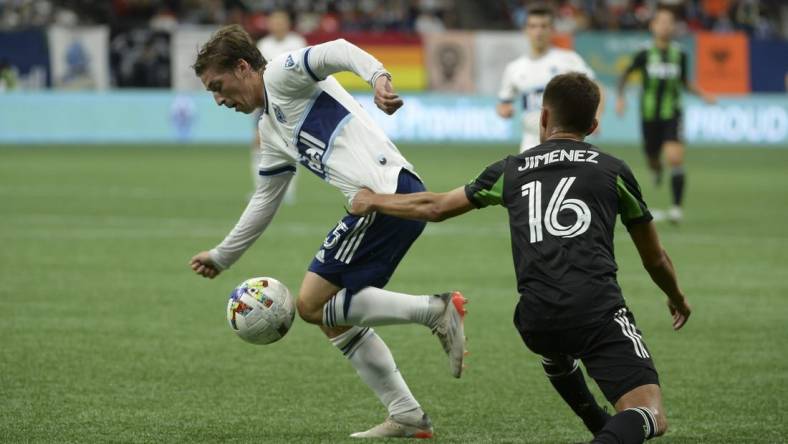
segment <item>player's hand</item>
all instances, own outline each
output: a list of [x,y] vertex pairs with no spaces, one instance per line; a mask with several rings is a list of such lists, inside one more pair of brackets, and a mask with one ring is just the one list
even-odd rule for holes
[[514,113],[514,108],[512,104],[505,102],[501,102],[496,105],[496,111],[499,116],[507,119],[512,117]]
[[701,97],[703,101],[707,104],[713,105],[717,103],[717,101],[716,97],[710,94],[704,93]]
[[366,188],[361,188],[355,195],[351,203],[350,213],[354,215],[361,216],[367,215],[373,211],[372,204],[372,197],[376,194],[370,190]]
[[208,251],[202,251],[190,259],[190,266],[195,273],[204,277],[212,279],[220,274],[221,270],[212,260]]
[[616,101],[615,111],[618,116],[623,116],[625,111],[626,105],[626,103],[624,97],[618,97]]
[[388,76],[382,75],[377,78],[375,85],[375,93],[374,102],[378,108],[387,114],[390,115],[403,106],[403,101],[395,92]]
[[681,302],[677,303],[670,300],[668,300],[667,304],[673,319],[672,325],[674,330],[679,330],[684,326],[688,319],[690,315],[692,310],[690,306],[685,299],[682,298]]

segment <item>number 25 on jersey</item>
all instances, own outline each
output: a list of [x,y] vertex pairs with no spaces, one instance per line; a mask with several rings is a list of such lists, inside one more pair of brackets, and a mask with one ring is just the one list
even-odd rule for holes
[[[591,222],[591,213],[587,204],[580,199],[567,199],[566,195],[576,178],[572,177],[564,177],[559,182],[550,199],[546,211],[542,217],[542,182],[537,180],[521,185],[522,197],[529,197],[529,212],[530,242],[534,243],[543,241],[543,229],[546,229],[548,233],[556,237],[571,238],[582,234],[588,230]],[[558,220],[559,213],[563,211],[572,211],[577,215],[574,224],[567,226],[562,225]]]

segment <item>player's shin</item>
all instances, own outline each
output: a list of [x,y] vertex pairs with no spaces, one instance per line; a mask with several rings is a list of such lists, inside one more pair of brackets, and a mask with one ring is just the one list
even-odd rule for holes
[[411,412],[420,418],[423,414],[419,405],[413,396],[398,369],[391,353],[387,346],[371,328],[355,326],[330,340],[349,360],[363,381],[386,407],[390,416]]
[[556,359],[543,358],[542,364],[546,375],[555,389],[570,407],[576,415],[580,417],[590,432],[595,435],[603,428],[611,416],[600,407],[587,385],[577,360],[567,357],[554,358]]
[[431,326],[444,310],[445,304],[442,300],[433,296],[417,296],[393,292],[373,287],[367,287],[359,291],[352,293],[345,289],[340,290],[334,297],[327,302],[323,308],[323,324],[330,327],[347,325],[374,326],[410,323],[416,323]]
[[648,408],[642,407],[637,407],[624,410],[612,417],[605,426],[595,437],[591,444],[639,444],[657,435],[657,424],[654,415]]

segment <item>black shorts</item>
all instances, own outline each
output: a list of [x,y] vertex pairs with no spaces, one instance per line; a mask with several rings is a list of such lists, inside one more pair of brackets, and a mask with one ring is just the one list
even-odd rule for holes
[[600,325],[555,331],[519,331],[522,339],[530,350],[554,362],[566,362],[570,367],[575,359],[581,360],[585,366],[589,376],[594,379],[609,402],[613,405],[626,393],[640,386],[648,384],[659,384],[658,375],[649,352],[642,339],[641,331],[636,327],[633,314],[625,308],[621,308],[611,315],[608,321]]
[[669,120],[662,120],[642,121],[642,128],[644,143],[644,148],[647,156],[651,158],[657,158],[660,156],[663,144],[670,141],[680,142],[681,124],[680,126],[681,116],[679,115]]

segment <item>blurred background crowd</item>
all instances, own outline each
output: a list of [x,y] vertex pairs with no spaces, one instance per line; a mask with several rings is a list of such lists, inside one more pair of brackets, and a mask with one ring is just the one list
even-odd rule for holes
[[[242,24],[253,36],[261,37],[268,32],[267,18],[272,11],[282,9],[291,13],[294,29],[301,34],[321,33],[376,32],[434,32],[446,29],[512,29],[521,27],[525,20],[527,1],[518,0],[190,0],[5,0],[0,3],[0,30],[20,29],[33,26],[105,24],[131,26],[147,25],[154,29],[167,30],[183,24],[219,25],[233,23]],[[742,31],[754,37],[767,38],[788,35],[788,2],[781,0],[664,0],[659,3],[672,5],[682,20],[685,31],[711,30],[719,32]],[[550,2],[557,12],[556,28],[558,32],[567,33],[588,30],[645,30],[657,0],[555,0]]]

